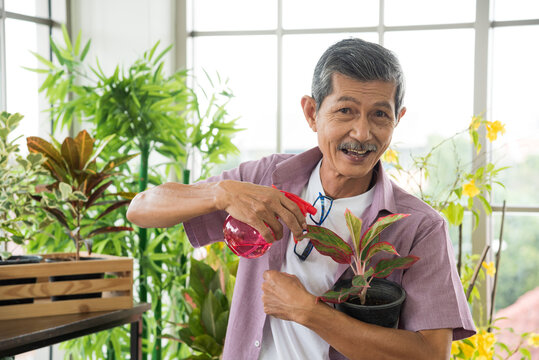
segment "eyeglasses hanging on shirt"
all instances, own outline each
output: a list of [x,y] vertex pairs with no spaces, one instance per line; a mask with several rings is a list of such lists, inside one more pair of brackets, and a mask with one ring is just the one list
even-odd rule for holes
[[[309,215],[311,220],[317,225],[321,226],[328,216],[331,210],[333,203],[333,198],[323,195],[319,191],[319,195],[313,204],[314,207],[317,207],[317,203],[320,201],[321,212],[319,212],[320,216],[317,221],[312,215]],[[313,248],[313,245],[310,240],[307,245],[300,254],[297,248],[299,243],[294,244],[294,252],[298,257],[301,261],[305,261],[310,254]],[[326,203],[329,202],[329,204]]]

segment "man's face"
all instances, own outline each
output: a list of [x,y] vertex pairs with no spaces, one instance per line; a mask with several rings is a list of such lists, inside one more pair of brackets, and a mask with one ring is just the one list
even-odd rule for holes
[[[395,106],[394,97],[396,88],[392,82],[376,81],[361,82],[335,72],[333,76],[333,92],[325,98],[318,112],[309,110],[310,104],[315,106],[313,98],[305,97],[302,101],[306,117],[312,130],[317,132],[319,146],[323,154],[322,171],[343,180],[356,180],[370,182],[371,171],[381,156],[390,144],[394,128],[398,122],[395,118]],[[404,108],[399,115],[399,119],[405,113]]]

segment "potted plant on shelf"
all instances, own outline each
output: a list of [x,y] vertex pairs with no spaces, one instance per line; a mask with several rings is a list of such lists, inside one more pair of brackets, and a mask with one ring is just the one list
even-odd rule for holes
[[[121,231],[132,231],[132,227],[120,226],[112,226],[103,220],[106,215],[128,204],[133,194],[119,192],[112,194],[105,193],[113,181],[107,179],[118,174],[114,169],[138,155],[128,155],[109,161],[98,171],[96,160],[100,153],[112,137],[105,139],[98,148],[94,149],[95,141],[85,129],[74,138],[66,137],[62,144],[55,142],[55,145],[39,137],[27,137],[28,150],[32,153],[42,154],[45,159],[44,165],[54,182],[45,186],[45,191],[42,191],[40,196],[33,197],[41,203],[44,210],[64,227],[66,233],[74,242],[76,249],[75,260],[80,260],[80,247],[84,243],[90,255],[92,250],[92,238],[97,235]],[[109,204],[107,208],[100,214],[94,214],[92,206]],[[121,195],[125,199],[115,199],[105,200],[106,197],[112,197]]]
[[[395,222],[409,216],[409,214],[394,214],[379,218],[362,236],[362,220],[354,215],[347,209],[345,213],[346,222],[352,238],[354,249],[334,232],[324,227],[313,225],[308,225],[307,232],[298,238],[299,240],[307,238],[321,254],[329,256],[338,263],[349,264],[355,276],[349,280],[339,281],[333,288],[316,299],[336,304],[337,309],[357,319],[382,326],[397,328],[401,305],[405,299],[405,292],[399,284],[384,279],[397,269],[407,269],[420,259],[416,256],[411,255],[400,257],[394,246],[385,241],[380,241],[380,233]],[[393,258],[381,259],[374,267],[370,263],[373,256],[380,252],[384,252],[398,256]]]
[[[131,227],[110,225],[103,219],[110,213],[128,204],[133,194],[123,193],[107,194],[106,191],[113,182],[109,178],[118,174],[115,168],[131,159],[137,155],[128,155],[111,160],[98,170],[96,160],[100,153],[112,137],[105,139],[98,148],[94,150],[95,140],[89,135],[87,131],[83,130],[74,138],[66,137],[62,144],[57,143],[53,144],[39,137],[27,137],[28,150],[32,153],[42,154],[45,159],[44,165],[55,182],[45,186],[45,190],[33,198],[39,201],[46,213],[63,226],[66,234],[73,240],[76,249],[74,260],[90,260],[95,258],[88,257],[80,258],[80,249],[83,243],[91,256],[92,251],[93,237],[102,234],[123,231],[133,231]],[[51,277],[51,281],[65,281],[87,279],[98,279],[103,277],[103,273],[64,275]],[[52,301],[61,300],[101,297],[101,293],[96,293],[54,296]],[[74,258],[62,256],[45,259],[51,262],[68,261]],[[98,205],[109,205],[102,213],[98,214],[91,208]],[[104,199],[121,195],[128,199]]]

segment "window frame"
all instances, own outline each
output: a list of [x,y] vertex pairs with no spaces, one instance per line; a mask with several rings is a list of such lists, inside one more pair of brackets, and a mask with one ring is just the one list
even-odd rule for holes
[[[296,35],[361,32],[377,32],[380,45],[384,45],[384,37],[387,32],[400,31],[454,29],[475,29],[473,114],[479,114],[486,110],[486,118],[490,119],[489,99],[490,65],[492,58],[490,54],[492,30],[497,27],[539,25],[539,19],[504,21],[493,21],[493,4],[495,0],[476,0],[476,13],[474,22],[425,25],[410,25],[388,26],[384,25],[384,18],[385,0],[379,0],[379,13],[378,26],[333,28],[301,29],[284,29],[282,22],[283,0],[277,0],[277,28],[269,30],[223,31],[186,31],[187,37],[191,39],[208,36],[238,36],[261,35],[274,35],[277,39],[277,103],[276,122],[277,132],[275,151],[281,153],[283,149],[282,136],[283,47],[282,46],[283,36],[292,34]],[[479,224],[472,234],[472,252],[480,255],[485,245],[492,245],[492,237],[491,224],[492,216],[481,212]],[[490,145],[486,137],[486,131],[481,131],[479,140],[482,144],[482,153],[476,154],[471,147],[474,169],[485,165],[488,159],[481,154],[489,150]],[[505,208],[506,213],[539,213],[539,204],[535,206],[509,206]],[[177,13],[177,17],[183,17],[184,24],[188,22],[188,16],[194,16],[193,6],[196,6],[195,1],[191,0],[188,4],[181,7]],[[480,290],[483,306],[490,310],[490,298],[485,294],[490,293],[493,283],[489,278],[487,282]],[[184,55],[187,63],[194,65],[194,40],[190,45],[185,41],[186,51]],[[492,206],[493,213],[501,213],[502,205],[496,204]],[[481,210],[482,205],[476,201],[474,208]],[[479,311],[473,311],[479,321]]]

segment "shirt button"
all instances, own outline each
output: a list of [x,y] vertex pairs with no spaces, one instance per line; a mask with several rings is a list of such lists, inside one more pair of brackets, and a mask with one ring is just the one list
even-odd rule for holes
[[260,343],[257,339],[254,343],[255,348],[256,347],[260,347]]

